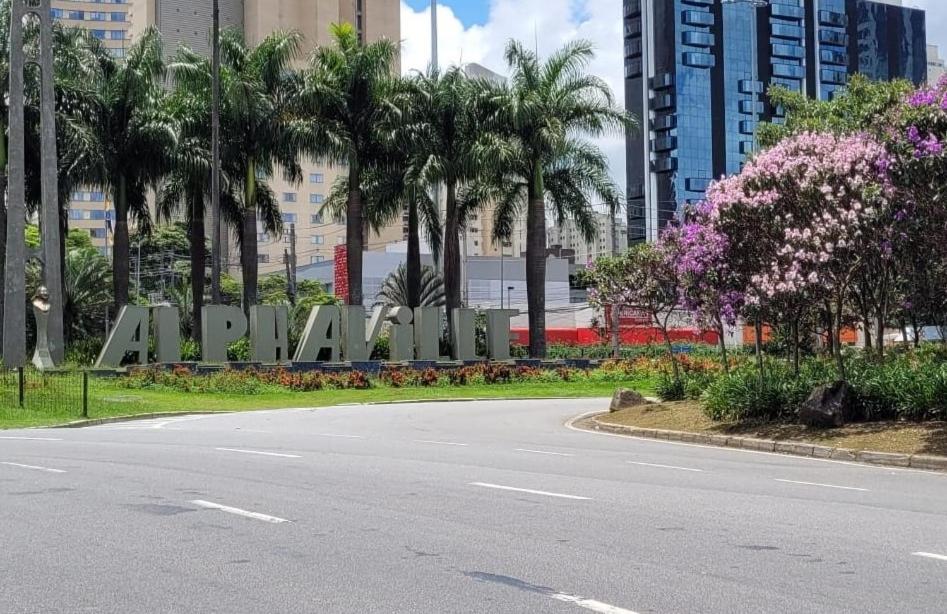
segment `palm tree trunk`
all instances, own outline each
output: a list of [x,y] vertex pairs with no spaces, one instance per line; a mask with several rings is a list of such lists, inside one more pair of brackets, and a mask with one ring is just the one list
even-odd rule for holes
[[533,176],[530,183],[528,198],[527,227],[526,272],[530,356],[535,359],[542,359],[546,357],[545,319],[545,311],[546,249],[546,229],[544,187],[541,162],[536,161],[533,166]]
[[113,273],[114,309],[113,318],[117,317],[120,309],[129,302],[129,239],[127,193],[127,181],[125,175],[120,175],[114,183],[114,190],[115,220],[113,246]]
[[[7,210],[6,201],[6,191],[8,180],[5,162],[0,167],[0,322],[3,322],[4,310],[5,266],[6,246]],[[2,347],[2,326],[0,326],[0,347]],[[5,147],[0,147],[3,157],[5,157]]]
[[461,307],[461,267],[459,215],[457,210],[456,193],[456,184],[449,180],[446,184],[446,205],[444,247],[444,284],[448,323],[448,330],[452,330],[453,316],[453,310]]
[[250,307],[257,304],[258,264],[258,257],[256,199],[256,165],[252,159],[247,163],[242,225],[241,258],[243,285],[243,310],[248,316]]
[[351,305],[362,305],[364,301],[362,283],[364,239],[363,216],[363,198],[360,181],[360,170],[358,161],[354,160],[350,162],[349,175],[349,189],[346,222],[347,256],[347,276],[348,288],[346,304]]
[[189,236],[190,244],[192,305],[191,336],[194,341],[199,341],[201,337],[201,318],[204,301],[206,256],[205,219],[203,196],[199,190],[190,199],[191,210],[190,214],[191,222]]
[[406,272],[407,293],[408,307],[413,309],[420,306],[421,282],[421,268],[418,208],[417,203],[412,200],[408,206],[408,238]]

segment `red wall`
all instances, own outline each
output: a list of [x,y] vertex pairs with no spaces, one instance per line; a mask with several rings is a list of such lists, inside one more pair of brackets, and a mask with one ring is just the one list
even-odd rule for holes
[[[575,345],[593,345],[609,342],[608,336],[600,336],[597,330],[588,328],[573,329],[547,328],[546,333],[547,342]],[[636,327],[622,330],[621,335],[622,343],[628,345],[645,345],[665,342],[659,329],[651,327]],[[713,331],[699,331],[695,329],[677,329],[669,331],[673,342],[700,342],[710,344],[715,344],[719,342],[719,336]],[[511,339],[515,344],[528,345],[529,337],[528,329],[519,329],[513,328],[511,332]]]

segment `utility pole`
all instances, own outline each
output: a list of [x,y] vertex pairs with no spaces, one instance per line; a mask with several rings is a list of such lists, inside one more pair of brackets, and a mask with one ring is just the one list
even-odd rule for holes
[[288,281],[291,283],[291,294],[293,303],[295,303],[295,299],[298,291],[297,282],[297,260],[296,237],[295,224],[290,224],[290,234],[289,269]]
[[437,12],[437,0],[431,0],[431,18],[432,22],[431,26],[432,32],[431,36],[432,56],[431,64],[435,68],[437,68],[439,60],[438,55],[438,35]]
[[287,278],[286,286],[287,296],[291,305],[295,306],[296,300],[296,296],[292,276],[289,250],[284,249],[284,257],[283,259],[285,268],[286,280]]
[[221,240],[220,183],[220,30],[220,19],[219,0],[213,0],[212,57],[212,157],[211,184],[211,234],[212,253],[211,292],[213,305],[222,303],[220,278],[222,273],[221,266],[222,251]]
[[136,297],[140,303],[141,291],[141,278],[140,274],[141,270],[141,240],[140,237],[137,246],[136,271],[135,277],[136,281]]
[[[617,305],[612,305],[611,314],[611,320],[613,355],[615,359],[621,359],[621,343],[620,332],[621,320],[620,307]],[[616,211],[609,205],[608,212],[609,222],[611,226],[611,231],[612,257],[618,257],[618,234],[615,216]]]

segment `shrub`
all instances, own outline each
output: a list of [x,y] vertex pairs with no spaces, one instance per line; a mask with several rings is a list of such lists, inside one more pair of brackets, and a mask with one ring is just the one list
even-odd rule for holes
[[685,385],[682,379],[676,379],[671,375],[667,373],[662,373],[656,385],[656,393],[661,400],[666,402],[683,400],[685,397]]
[[104,344],[103,339],[96,337],[84,337],[73,341],[67,346],[66,357],[66,363],[79,366],[89,366],[94,364],[98,357]]
[[242,338],[231,344],[228,349],[228,360],[232,362],[249,362],[251,354],[250,347],[250,342],[248,337],[242,337]]
[[809,395],[814,388],[833,379],[827,368],[817,361],[813,361],[796,377],[786,363],[779,361],[766,361],[765,368],[766,377],[761,380],[759,372],[754,365],[745,364],[733,370],[730,375],[721,375],[708,384],[702,396],[704,412],[713,420],[734,422],[783,420],[795,416],[799,406]]
[[198,362],[201,358],[201,348],[199,343],[190,338],[186,338],[181,341],[180,353],[181,351],[181,360],[185,362]]

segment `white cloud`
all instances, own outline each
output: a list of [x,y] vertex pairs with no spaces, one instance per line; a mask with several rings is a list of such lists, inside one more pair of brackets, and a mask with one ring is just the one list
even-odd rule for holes
[[[590,72],[606,80],[621,106],[624,100],[622,18],[621,2],[605,2],[601,0],[490,0],[489,16],[485,24],[465,27],[449,7],[438,4],[438,28],[439,66],[476,62],[502,75],[506,70],[503,54],[508,39],[515,38],[535,47],[543,57],[569,41],[580,39],[591,40],[596,47],[596,57],[589,68]],[[431,61],[431,22],[430,7],[418,12],[402,2],[402,68],[405,73],[426,68]],[[625,185],[625,165],[624,136],[618,135],[600,140],[599,145],[610,158],[612,178],[621,186]]]

